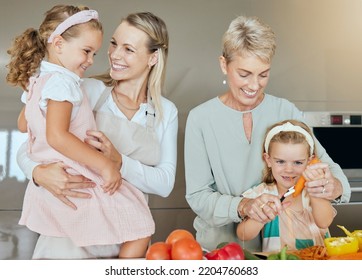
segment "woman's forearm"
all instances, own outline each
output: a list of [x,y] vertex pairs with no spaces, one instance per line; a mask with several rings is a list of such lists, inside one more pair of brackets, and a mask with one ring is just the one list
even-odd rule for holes
[[175,180],[176,168],[176,163],[171,162],[167,163],[163,163],[155,167],[145,165],[136,160],[130,158],[124,155],[122,164],[121,173],[123,178],[135,186],[140,190],[145,193],[158,195],[162,197],[166,197],[170,194],[173,189]]

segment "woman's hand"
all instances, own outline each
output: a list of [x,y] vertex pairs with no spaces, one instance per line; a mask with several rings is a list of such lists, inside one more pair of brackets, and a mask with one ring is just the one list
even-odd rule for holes
[[92,196],[88,193],[77,191],[74,189],[85,189],[95,187],[95,183],[81,175],[71,175],[66,172],[67,166],[61,162],[46,164],[39,165],[33,169],[33,181],[38,185],[46,189],[65,204],[72,208],[76,210],[77,208],[75,204],[68,199],[68,197],[83,198],[87,199]]
[[113,145],[111,142],[101,131],[90,130],[86,132],[89,137],[84,140],[85,142],[98,150],[106,157],[110,159],[117,164],[118,168],[118,170],[120,170],[122,165],[122,156]]
[[264,224],[268,222],[273,220],[276,216],[282,212],[284,208],[289,205],[282,205],[278,196],[270,194],[263,194],[254,199],[243,198],[238,208],[239,212],[242,216],[246,216],[252,219]]
[[327,163],[317,163],[307,167],[303,174],[303,175],[306,180],[305,186],[310,196],[319,198],[323,198],[331,201],[342,195],[343,190],[342,185],[339,180],[334,177],[330,172],[329,167]]

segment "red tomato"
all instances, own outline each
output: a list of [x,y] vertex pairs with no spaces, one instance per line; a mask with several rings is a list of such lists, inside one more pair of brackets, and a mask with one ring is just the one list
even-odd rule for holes
[[171,258],[171,245],[164,242],[155,242],[149,247],[146,253],[146,260],[170,260]]
[[171,252],[171,256],[172,260],[202,260],[203,258],[203,253],[202,249],[200,245],[195,239],[187,238],[183,238],[173,243]]
[[192,233],[186,230],[182,229],[177,229],[173,231],[167,236],[166,243],[171,245],[177,241],[181,239],[186,238],[190,239],[195,240],[195,239]]

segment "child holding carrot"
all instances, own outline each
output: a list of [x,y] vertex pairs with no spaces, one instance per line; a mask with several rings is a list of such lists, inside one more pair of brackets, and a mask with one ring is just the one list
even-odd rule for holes
[[[260,205],[260,209],[255,209],[255,211],[271,212],[276,216],[273,220],[265,224],[252,219],[244,219],[237,227],[237,234],[238,238],[244,241],[254,239],[262,230],[262,251],[267,252],[281,250],[286,244],[290,250],[297,250],[315,245],[323,245],[323,239],[329,236],[329,232],[328,228],[336,214],[336,211],[328,200],[322,198],[312,197],[303,189],[299,189],[291,196],[286,197],[283,203],[283,212],[276,213],[272,204],[268,203]],[[296,185],[297,181],[302,175],[306,167],[316,156],[315,146],[311,131],[304,123],[293,120],[288,120],[278,123],[269,128],[265,136],[263,157],[265,164],[262,183],[245,192],[243,196],[247,198],[255,198],[263,194],[272,194],[281,197],[287,192],[289,188]]]

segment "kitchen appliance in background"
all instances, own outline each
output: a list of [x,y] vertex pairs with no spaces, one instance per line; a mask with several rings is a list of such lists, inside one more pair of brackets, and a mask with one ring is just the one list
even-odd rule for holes
[[318,140],[326,150],[329,155],[334,161],[340,165],[347,177],[351,186],[351,198],[349,203],[344,203],[336,205],[337,213],[333,223],[330,227],[331,236],[344,236],[344,234],[336,225],[342,225],[351,230],[362,229],[362,219],[358,218],[362,212],[362,121],[362,112],[334,111],[305,111],[304,116],[307,124],[312,128],[313,132]]

